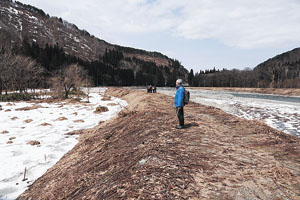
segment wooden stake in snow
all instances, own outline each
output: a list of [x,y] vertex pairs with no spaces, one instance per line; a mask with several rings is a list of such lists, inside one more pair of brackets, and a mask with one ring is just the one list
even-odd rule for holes
[[26,171],[27,173],[26,166],[24,172],[24,177],[22,181],[26,181],[27,180],[26,175]]

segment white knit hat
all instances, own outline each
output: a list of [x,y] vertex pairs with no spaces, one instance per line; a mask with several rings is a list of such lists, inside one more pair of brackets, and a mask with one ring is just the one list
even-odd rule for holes
[[182,79],[178,79],[176,82],[176,83],[181,84],[182,84],[183,80],[182,82]]

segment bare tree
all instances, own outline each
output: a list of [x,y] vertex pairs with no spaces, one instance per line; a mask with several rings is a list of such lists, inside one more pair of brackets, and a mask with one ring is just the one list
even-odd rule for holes
[[87,73],[83,68],[76,64],[73,64],[55,72],[53,77],[50,79],[50,83],[52,86],[52,90],[53,90],[56,97],[61,97],[68,98],[71,90],[72,89],[76,90],[82,86],[84,86],[87,74]]
[[20,91],[21,92],[26,92],[28,88],[29,89],[38,88],[43,80],[44,78],[43,74],[45,71],[37,62],[30,58],[22,56],[16,56],[15,61],[16,59],[16,66],[14,70],[14,80],[15,89]]
[[13,69],[14,63],[14,57],[10,50],[0,54],[0,72],[1,89],[6,91],[6,95],[11,86],[11,75],[10,71]]
[[0,75],[1,89],[5,90],[6,94],[8,90],[23,92],[27,91],[28,88],[32,89],[37,88],[40,84],[44,76],[43,77],[44,70],[37,62],[32,59],[28,57],[18,55],[14,55],[9,49],[0,55],[0,71],[1,71]]

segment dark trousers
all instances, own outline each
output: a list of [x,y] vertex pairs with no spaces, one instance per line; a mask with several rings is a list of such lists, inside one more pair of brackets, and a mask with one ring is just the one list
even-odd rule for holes
[[182,126],[184,126],[184,111],[182,106],[179,110],[179,106],[178,108],[177,106],[176,111],[179,122],[179,125]]

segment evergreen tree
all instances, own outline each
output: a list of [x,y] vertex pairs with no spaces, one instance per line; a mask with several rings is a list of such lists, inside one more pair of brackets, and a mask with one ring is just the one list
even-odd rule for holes
[[193,69],[191,69],[189,75],[188,76],[188,80],[189,86],[194,86],[193,82],[194,80],[194,76]]

